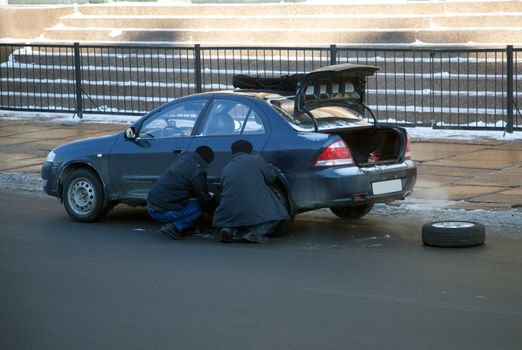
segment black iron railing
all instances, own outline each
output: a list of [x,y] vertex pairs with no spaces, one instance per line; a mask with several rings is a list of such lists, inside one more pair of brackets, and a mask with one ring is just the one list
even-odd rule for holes
[[231,89],[233,74],[246,74],[271,77],[306,72],[326,65],[349,62],[380,66],[378,73],[367,81],[367,102],[381,122],[401,125],[449,128],[502,129],[510,132],[522,129],[522,118],[517,101],[522,89],[522,50],[510,47],[496,49],[396,48],[360,48],[331,46],[322,48],[236,47],[202,47],[198,45],[191,47],[124,45],[74,45],[0,44],[0,109],[27,111],[76,113],[80,118],[84,113],[140,115],[167,101],[194,93],[227,89]]

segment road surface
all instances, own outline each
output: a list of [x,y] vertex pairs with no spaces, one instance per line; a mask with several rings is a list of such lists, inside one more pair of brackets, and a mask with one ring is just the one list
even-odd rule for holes
[[429,248],[421,244],[420,228],[426,219],[418,216],[371,215],[350,224],[324,211],[298,215],[288,235],[264,245],[219,243],[216,238],[206,235],[193,236],[183,242],[170,240],[157,231],[160,226],[147,218],[144,208],[117,207],[102,223],[80,224],[69,219],[59,201],[41,194],[0,190],[0,349],[352,349],[522,349],[522,240],[517,227],[489,226],[485,246],[460,249]]

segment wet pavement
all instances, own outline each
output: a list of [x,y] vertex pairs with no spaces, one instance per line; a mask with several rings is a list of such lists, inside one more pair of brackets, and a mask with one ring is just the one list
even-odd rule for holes
[[522,141],[503,141],[487,139],[480,139],[463,141],[442,139],[438,140],[424,140],[412,140],[412,156],[418,165],[418,178],[413,197],[428,199],[460,201],[449,208],[477,209],[504,208],[522,208]]
[[123,206],[110,212],[104,221],[82,225],[68,218],[59,201],[46,196],[0,190],[0,280],[4,282],[0,290],[0,349],[202,349],[225,350],[231,349],[274,350],[343,349],[460,350],[521,349],[522,291],[522,240],[520,219],[517,226],[498,225],[482,215],[499,216],[497,211],[480,212],[481,220],[487,224],[486,246],[461,249],[442,249],[424,246],[421,239],[421,226],[431,218],[424,215],[369,215],[363,219],[349,222],[319,211],[304,213],[297,216],[285,236],[271,239],[270,244],[221,244],[215,235],[195,234],[182,241],[175,241],[158,232],[160,225],[148,217],[146,209]]
[[[441,200],[456,201],[447,206],[448,208],[467,209],[506,209],[522,207],[522,140],[508,141],[485,139],[466,140],[442,139],[412,139],[412,156],[418,166],[418,179],[412,198],[420,200]],[[112,134],[126,127],[121,124],[109,124],[53,122],[38,122],[26,120],[0,120],[0,174],[36,174],[40,172],[41,165],[50,150],[61,144],[84,138]]]

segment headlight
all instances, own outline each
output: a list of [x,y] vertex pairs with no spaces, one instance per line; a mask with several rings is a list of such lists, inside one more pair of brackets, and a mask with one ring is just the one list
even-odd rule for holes
[[47,162],[53,162],[56,155],[53,151],[50,151],[47,156],[46,161]]

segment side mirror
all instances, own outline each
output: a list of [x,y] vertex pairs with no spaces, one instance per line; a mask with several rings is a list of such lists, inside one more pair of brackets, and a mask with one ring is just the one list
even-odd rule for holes
[[136,137],[135,131],[134,127],[130,127],[126,129],[124,134],[126,139],[130,140],[134,140]]

